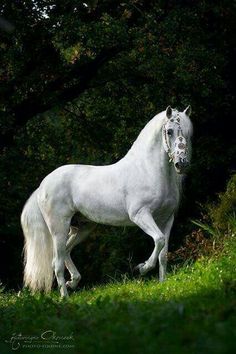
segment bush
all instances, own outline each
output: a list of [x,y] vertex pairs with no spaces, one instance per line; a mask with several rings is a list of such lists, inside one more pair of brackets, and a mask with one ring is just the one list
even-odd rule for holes
[[222,248],[223,243],[222,240],[222,236],[232,235],[236,230],[236,173],[230,179],[227,185],[226,190],[218,195],[218,201],[207,205],[203,209],[202,221],[191,221],[200,228],[195,229],[186,236],[182,245],[178,249],[173,252],[169,252],[168,257],[170,264],[176,266],[176,264],[189,263],[193,262],[200,258],[211,254],[214,252],[219,252]]
[[226,188],[225,192],[219,194],[219,200],[217,204],[209,206],[208,208],[213,227],[221,232],[234,231],[235,227],[236,209],[236,174],[234,174],[229,181]]

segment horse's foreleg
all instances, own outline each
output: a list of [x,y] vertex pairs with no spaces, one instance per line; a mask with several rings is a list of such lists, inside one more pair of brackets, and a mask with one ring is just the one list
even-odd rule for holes
[[137,225],[147,234],[153,238],[155,246],[153,251],[151,255],[148,260],[144,263],[139,264],[136,268],[140,271],[141,275],[143,275],[156,266],[156,263],[160,252],[163,248],[165,244],[165,236],[157,226],[149,209],[143,208],[133,215],[130,216],[130,219]]
[[171,215],[166,224],[163,231],[165,236],[165,244],[159,255],[159,280],[164,282],[166,274],[167,260],[168,246],[170,233],[173,223],[174,219],[174,215]]

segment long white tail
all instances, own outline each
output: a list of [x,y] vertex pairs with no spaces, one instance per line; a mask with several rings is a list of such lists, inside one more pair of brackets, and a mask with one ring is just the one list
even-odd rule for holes
[[37,198],[38,189],[36,190],[27,201],[23,209],[21,217],[21,223],[25,238],[24,251],[24,285],[30,288],[34,292],[37,290],[43,290],[48,293],[51,289],[53,280],[53,271],[52,267],[53,249],[52,238],[38,205]]

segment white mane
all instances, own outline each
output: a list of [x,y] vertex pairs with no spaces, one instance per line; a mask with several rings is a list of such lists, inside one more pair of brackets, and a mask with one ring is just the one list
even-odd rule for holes
[[[167,118],[166,115],[166,111],[162,111],[151,119],[145,126],[142,130],[133,144],[130,150],[130,151],[134,152],[137,148],[140,149],[140,147],[143,149],[147,146],[154,144],[160,139],[161,135],[162,127],[164,123]],[[187,115],[183,112],[179,112],[177,109],[173,109],[173,117],[179,116],[180,120],[180,125],[184,135],[186,138],[190,138],[192,135],[193,130],[191,121],[190,120]]]
[[134,151],[138,148],[139,150],[141,145],[143,149],[147,145],[149,146],[156,141],[158,135],[161,131],[165,118],[166,118],[165,111],[163,111],[152,118],[145,126],[142,130],[133,144],[130,150],[130,151]]

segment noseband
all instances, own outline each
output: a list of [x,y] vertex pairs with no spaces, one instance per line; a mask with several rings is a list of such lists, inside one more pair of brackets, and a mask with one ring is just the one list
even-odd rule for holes
[[174,151],[171,151],[171,147],[170,145],[166,127],[167,121],[163,124],[162,132],[164,149],[168,155],[169,157],[169,162],[175,161],[174,160],[174,154],[177,153],[177,154],[180,158],[184,158],[185,152],[187,151],[186,140],[183,135],[183,133],[180,124],[180,119],[178,113],[175,118],[171,118],[170,121],[178,125],[177,137],[175,141],[175,147]]

